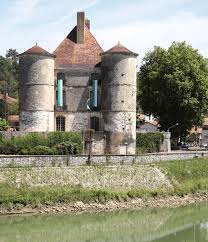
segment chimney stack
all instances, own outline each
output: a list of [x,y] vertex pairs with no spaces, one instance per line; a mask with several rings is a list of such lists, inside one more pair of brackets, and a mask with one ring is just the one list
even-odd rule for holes
[[91,20],[87,19],[85,20],[85,24],[90,31],[90,21]]
[[85,13],[83,12],[78,12],[77,15],[77,43],[80,44],[84,44],[85,38]]

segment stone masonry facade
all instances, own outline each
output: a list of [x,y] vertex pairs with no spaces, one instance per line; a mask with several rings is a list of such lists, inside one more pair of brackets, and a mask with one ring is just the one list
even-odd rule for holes
[[[136,142],[136,60],[137,54],[127,49],[119,43],[105,53],[90,31],[90,24],[89,20],[85,18],[85,12],[77,12],[77,24],[72,30],[64,39],[52,54],[37,45],[19,55],[20,69],[20,131],[31,132],[74,131],[82,132],[92,129],[96,132],[102,132],[103,136],[99,136],[98,143],[93,144],[98,153],[117,154],[135,154]],[[106,145],[103,149],[103,141]]]

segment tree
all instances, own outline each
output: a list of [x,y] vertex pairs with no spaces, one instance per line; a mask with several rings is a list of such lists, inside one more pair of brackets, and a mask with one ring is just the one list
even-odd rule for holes
[[207,62],[199,52],[188,45],[185,42],[179,43],[174,42],[167,50],[160,47],[155,47],[153,51],[148,52],[145,56],[138,77],[139,89],[138,102],[145,114],[152,115],[160,120],[161,129],[166,131],[170,126],[177,123],[179,124],[177,128],[171,130],[176,137],[186,135],[187,131],[194,125],[198,125],[202,123],[203,115],[207,113],[208,103],[208,75]]
[[6,51],[6,57],[7,59],[11,59],[13,62],[17,63],[19,53],[18,55],[18,51],[17,53],[16,49],[11,49],[10,47],[10,49]]
[[14,49],[9,49],[6,54],[6,58],[0,56],[0,93],[7,93],[11,96],[16,97],[18,96],[18,89],[19,85],[18,78],[18,52]]
[[[10,96],[17,98],[18,96],[19,83],[18,80],[18,55],[17,51],[13,49],[9,49],[6,54],[6,58],[2,56],[0,56],[0,94],[6,95],[6,93]],[[9,114],[17,113],[18,107],[15,103],[15,105],[7,105],[6,100],[1,100],[0,103],[0,117],[5,117]]]

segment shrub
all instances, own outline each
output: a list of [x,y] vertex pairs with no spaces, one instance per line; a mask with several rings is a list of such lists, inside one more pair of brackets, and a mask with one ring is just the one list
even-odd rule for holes
[[79,154],[81,152],[80,145],[76,143],[74,143],[70,141],[66,142],[64,142],[57,145],[56,148],[58,150],[58,154],[63,155],[75,154]]
[[27,155],[31,154],[31,150],[27,149],[23,149],[17,153],[20,155]]
[[0,131],[4,131],[8,130],[9,126],[8,120],[7,122],[5,119],[0,118]]
[[0,143],[3,142],[4,138],[3,134],[0,133]]
[[82,143],[82,138],[80,133],[76,132],[52,132],[47,135],[48,142],[50,147],[52,147],[63,142],[66,142],[71,141],[71,142],[79,144],[81,147]]
[[146,153],[159,152],[160,150],[161,144],[163,143],[164,137],[162,133],[156,132],[152,132],[148,133],[137,133],[137,137],[136,141],[137,151],[139,153]]
[[63,149],[59,149],[59,154],[77,154],[81,152],[82,147],[82,143],[81,134],[77,133],[53,132],[55,133],[50,133],[46,135],[44,134],[34,133],[28,134],[24,136],[13,137],[8,139],[0,138],[0,154],[13,155],[17,154],[28,155],[49,155],[58,154],[56,147],[64,147]]
[[35,155],[53,155],[57,154],[57,150],[55,148],[51,148],[46,146],[36,146],[32,151],[31,149],[31,153]]

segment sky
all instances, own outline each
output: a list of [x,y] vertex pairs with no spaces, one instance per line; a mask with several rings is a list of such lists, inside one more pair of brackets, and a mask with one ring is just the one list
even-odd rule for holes
[[52,53],[60,43],[76,24],[76,11],[85,11],[86,15],[91,20],[91,31],[96,38],[103,49],[106,50],[115,45],[119,41],[129,49],[139,54],[140,61],[147,51],[153,50],[154,46],[160,46],[166,48],[174,41],[185,41],[196,49],[207,58],[208,56],[208,0],[72,0],[0,0],[0,55],[4,56],[9,48],[16,49],[20,53],[31,47],[36,43]]

